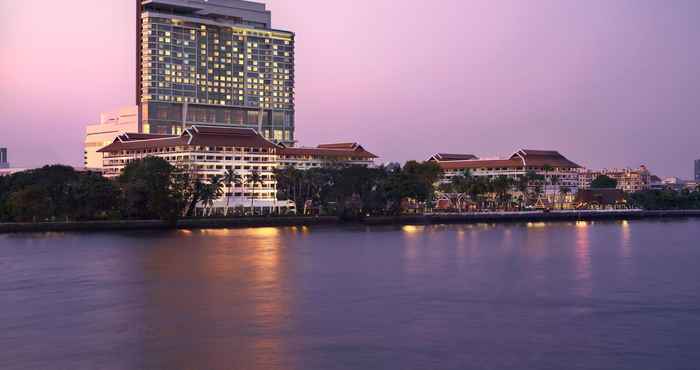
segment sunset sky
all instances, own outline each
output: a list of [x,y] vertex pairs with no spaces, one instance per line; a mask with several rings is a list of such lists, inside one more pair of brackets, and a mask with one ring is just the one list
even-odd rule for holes
[[[691,178],[693,160],[700,158],[700,1],[688,0],[511,0],[363,0],[341,1],[301,0],[268,0],[275,28],[296,31],[296,137],[305,145],[337,141],[358,141],[386,161],[425,159],[436,151],[470,153],[487,157],[508,155],[518,148],[558,150],[574,161],[592,168],[648,165],[654,174]],[[24,167],[53,163],[82,164],[84,125],[98,121],[100,112],[134,103],[134,0],[0,0],[0,146],[9,146],[11,163]]]

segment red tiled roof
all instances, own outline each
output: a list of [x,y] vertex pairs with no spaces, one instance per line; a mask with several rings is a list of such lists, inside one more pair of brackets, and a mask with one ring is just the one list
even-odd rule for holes
[[227,146],[246,147],[269,148],[277,148],[277,146],[260,135],[255,130],[248,128],[232,128],[218,127],[194,126],[186,131],[191,133],[190,145],[203,146]]
[[357,146],[357,149],[345,149],[323,148],[320,146],[316,148],[292,147],[284,147],[280,149],[278,153],[281,155],[296,156],[306,156],[329,157],[349,157],[372,158],[378,158],[377,156],[365,150],[361,146]]
[[520,150],[514,154],[508,159],[482,160],[477,159],[473,160],[449,160],[438,161],[438,163],[443,170],[469,169],[488,168],[508,168],[541,167],[548,165],[554,168],[560,168],[567,169],[580,168],[580,166],[566,158],[557,151],[529,150]]
[[521,160],[507,159],[498,159],[496,160],[472,160],[450,161],[446,161],[438,162],[438,165],[444,170],[472,169],[485,168],[522,168],[523,164]]
[[580,168],[581,166],[569,160],[558,152],[556,151],[534,150],[520,150],[511,156],[511,159],[523,159],[527,167],[540,167],[548,165],[554,168],[568,168],[566,169]]
[[442,153],[437,153],[430,158],[430,160],[441,161],[446,161],[469,160],[474,160],[478,159],[478,157],[472,154],[464,154]]
[[129,134],[120,136],[111,144],[97,151],[100,152],[113,152],[125,150],[132,150],[153,149],[177,146],[189,145],[196,146],[218,146],[264,148],[277,148],[277,146],[264,138],[252,129],[246,128],[193,126],[188,129],[180,136],[157,135],[141,134]]
[[357,143],[332,143],[330,144],[321,144],[317,146],[317,148],[328,149],[342,149],[353,150],[359,146]]

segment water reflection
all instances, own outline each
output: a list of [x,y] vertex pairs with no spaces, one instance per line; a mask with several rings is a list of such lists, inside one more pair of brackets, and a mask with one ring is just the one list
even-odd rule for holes
[[575,255],[575,266],[576,272],[575,279],[577,286],[576,290],[579,295],[585,298],[590,298],[592,293],[591,268],[590,242],[589,235],[591,231],[591,223],[584,221],[578,221],[575,225],[576,234]]
[[[239,230],[216,229],[179,233],[190,237],[179,241],[177,246],[166,243],[149,246],[145,267],[149,281],[157,282],[150,285],[145,319],[150,328],[146,340],[145,364],[166,368],[239,368],[266,369],[289,368],[287,350],[279,332],[286,330],[286,319],[289,315],[291,300],[286,267],[283,262],[282,247],[286,236],[277,227]],[[180,350],[163,357],[163,353],[173,347]],[[233,331],[241,334],[233,337],[226,334]]]

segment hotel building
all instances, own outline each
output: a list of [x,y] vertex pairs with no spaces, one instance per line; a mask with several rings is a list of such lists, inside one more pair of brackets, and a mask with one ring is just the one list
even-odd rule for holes
[[[111,179],[120,175],[125,166],[136,160],[151,156],[161,158],[184,171],[189,171],[197,178],[207,183],[215,176],[222,176],[230,169],[242,177],[244,181],[240,184],[225,184],[224,196],[215,201],[215,208],[223,209],[228,202],[230,208],[242,207],[249,208],[252,202],[255,208],[264,210],[291,209],[295,206],[288,201],[277,201],[276,182],[273,172],[277,168],[291,166],[300,169],[306,169],[318,167],[359,165],[371,166],[376,156],[357,144],[332,144],[322,145],[317,148],[288,148],[270,141],[251,128],[239,128],[195,125],[185,129],[181,135],[133,134],[129,133],[120,135],[111,143],[97,152],[103,156],[103,175]],[[249,181],[254,171],[260,175],[262,182],[253,184]]]
[[453,176],[462,176],[467,170],[472,176],[479,177],[496,178],[500,176],[505,176],[515,180],[529,172],[533,172],[544,177],[547,183],[551,184],[554,178],[557,178],[556,185],[548,185],[542,189],[549,194],[559,194],[561,187],[568,187],[571,193],[575,193],[578,188],[578,171],[581,167],[577,164],[567,159],[557,151],[527,150],[521,149],[505,159],[480,159],[470,154],[450,154],[438,153],[431,157],[428,161],[436,161],[444,173],[442,181],[449,182]]
[[300,170],[304,170],[315,168],[346,166],[355,166],[370,167],[374,165],[374,160],[378,157],[370,152],[366,151],[362,146],[356,143],[340,143],[336,144],[324,144],[320,145],[315,148],[301,147],[289,147],[281,146],[279,153],[279,167],[293,167]]
[[137,104],[140,109],[141,133],[179,135],[192,125],[216,125],[254,129],[271,141],[293,144],[295,123],[294,78],[294,36],[292,32],[273,29],[271,25],[271,14],[263,4],[238,0],[137,0]]

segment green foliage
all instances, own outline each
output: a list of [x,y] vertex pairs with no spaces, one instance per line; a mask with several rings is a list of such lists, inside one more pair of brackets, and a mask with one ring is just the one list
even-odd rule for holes
[[[156,218],[173,222],[178,219],[182,212],[184,194],[180,193],[186,191],[178,181],[176,168],[163,159],[155,157],[146,157],[146,158],[129,163],[117,180],[122,190],[124,199],[124,210],[126,215],[131,218],[144,219],[152,219]],[[179,190],[178,194],[173,190]]]
[[601,175],[596,178],[596,179],[592,181],[590,187],[593,189],[615,189],[617,186],[617,180],[616,180],[605,175]]
[[690,191],[686,190],[679,192],[672,190],[650,190],[630,194],[628,201],[634,207],[649,210],[665,210],[688,209],[700,209],[700,191]]
[[34,222],[49,221],[75,221],[111,218],[118,213],[119,199],[119,191],[112,182],[103,178],[98,174],[88,172],[84,173],[76,172],[71,167],[55,165],[18,173],[0,178],[0,221]]

